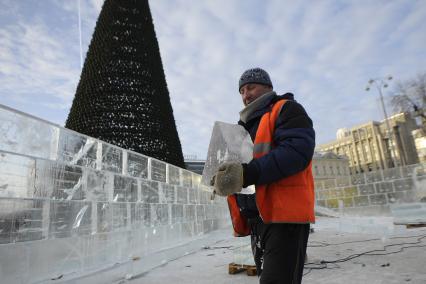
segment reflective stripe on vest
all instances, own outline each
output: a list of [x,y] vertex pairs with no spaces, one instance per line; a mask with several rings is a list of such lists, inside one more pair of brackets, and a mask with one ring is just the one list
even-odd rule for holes
[[255,144],[253,148],[253,152],[255,156],[263,155],[267,153],[271,150],[271,143],[257,143],[259,144]]
[[274,104],[271,111],[266,113],[263,115],[259,124],[254,143],[253,157],[258,158],[262,156],[267,154],[273,147],[272,143],[273,141],[272,137],[275,129],[275,124],[284,104],[285,104],[287,100],[280,100]]

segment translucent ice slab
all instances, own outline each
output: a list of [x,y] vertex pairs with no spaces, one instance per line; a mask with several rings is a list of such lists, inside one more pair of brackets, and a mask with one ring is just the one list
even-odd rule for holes
[[30,155],[41,157],[47,159],[56,159],[58,141],[59,139],[59,127],[54,125],[27,115],[4,106],[0,106],[0,140],[1,150]]
[[402,204],[392,205],[391,208],[392,215],[394,218],[394,224],[426,224],[426,203],[411,203],[409,204]]
[[[202,178],[202,184],[209,185],[212,178],[218,170],[220,164],[224,162],[231,162],[247,163],[252,159],[253,153],[253,143],[249,134],[242,126],[217,121],[214,125],[208,151],[207,158],[204,168]],[[249,189],[246,193],[250,193],[254,192],[253,189]]]

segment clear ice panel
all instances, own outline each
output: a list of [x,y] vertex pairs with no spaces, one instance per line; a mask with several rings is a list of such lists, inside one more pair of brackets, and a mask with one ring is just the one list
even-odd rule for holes
[[200,205],[196,205],[196,217],[198,221],[201,221],[206,219],[205,205],[199,204]]
[[192,187],[192,172],[185,170],[181,170],[182,178],[182,185],[186,187]]
[[112,230],[116,231],[125,230],[127,229],[127,225],[129,224],[130,220],[130,215],[129,217],[130,209],[128,213],[128,206],[130,206],[130,204],[125,202],[119,202],[115,203],[115,202],[111,204],[112,210]]
[[416,202],[418,203],[403,204],[391,205],[391,211],[394,218],[394,224],[418,224],[426,222],[426,203]]
[[112,218],[113,211],[112,208],[111,203],[105,202],[97,202],[96,205],[96,233],[107,233],[112,231],[112,223],[113,225]]
[[[181,224],[182,228],[182,236],[185,238],[191,238],[195,236],[196,234],[195,222],[191,220],[189,220],[185,218],[185,222],[184,222]],[[185,215],[185,210],[184,213]]]
[[175,186],[168,184],[162,183],[161,186],[161,190],[160,203],[168,203],[173,204],[171,203],[176,203],[176,191]]
[[172,209],[171,207],[172,213],[171,211],[172,224],[184,222],[184,205],[180,204],[172,204]]
[[156,181],[165,182],[166,182],[166,163],[162,162],[157,160],[151,159],[151,179]]
[[193,188],[197,188],[198,189],[200,187],[202,176],[198,174],[194,173],[192,173],[192,186]]
[[368,183],[379,182],[383,180],[382,173],[382,171],[376,171],[372,172],[369,172],[365,173],[366,178],[366,182]]
[[138,188],[137,181],[135,178],[118,175],[114,175],[114,184],[113,201],[126,202],[136,202],[138,197]]
[[419,165],[409,165],[401,168],[402,172],[402,176],[407,177],[412,177],[413,175],[416,176],[417,174],[417,170],[419,167]]
[[365,184],[365,178],[364,174],[353,174],[355,175],[351,175],[351,180],[352,184],[356,185],[359,184]]
[[199,192],[198,190],[193,188],[189,188],[188,190],[189,202],[191,204],[195,204],[199,203]]
[[180,169],[177,167],[173,166],[169,164],[168,167],[168,183],[174,185],[180,185]]
[[195,221],[196,219],[196,205],[184,205],[184,216],[186,221]]
[[43,200],[21,199],[16,199],[0,198],[0,244],[38,240],[43,239]]
[[85,192],[87,200],[98,201],[111,201],[113,197],[114,179],[114,174],[108,172],[102,171],[98,171],[89,169],[85,169],[86,175],[86,179]]
[[34,196],[35,166],[36,164],[35,159],[29,157],[11,154],[0,151],[0,197],[30,198]]
[[50,198],[56,200],[81,200],[85,199],[85,193],[83,187],[83,172],[81,167],[68,165],[46,160],[37,160],[36,161],[36,176],[34,190],[34,197]]
[[30,117],[18,112],[13,111],[2,106],[0,106],[0,150],[9,151],[15,153],[48,159],[56,159],[59,134],[59,127],[50,124],[41,120]]
[[52,200],[50,203],[50,215],[49,238],[62,238],[81,235],[89,235],[92,231],[92,217],[91,202],[71,201],[60,201]]
[[390,180],[397,179],[401,178],[400,169],[400,167],[396,168],[394,168],[386,169],[382,171],[383,173],[384,180]]
[[343,187],[351,185],[350,177],[348,176],[344,176],[342,177],[338,177],[336,180],[336,185],[339,187]]
[[130,204],[131,208],[131,223],[132,229],[137,229],[149,227],[151,224],[151,213],[150,204],[142,203],[132,203]]
[[153,181],[146,180],[142,180],[141,183],[141,201],[144,203],[159,203],[160,198],[159,195],[159,185],[157,182]]
[[150,211],[151,217],[151,222],[150,220],[151,226],[157,227],[155,226],[167,225],[169,222],[169,204],[150,204],[151,212]]
[[412,172],[413,190],[415,196],[415,200],[418,202],[426,202],[426,164],[422,164],[424,165],[417,165],[417,167],[413,168]]
[[182,204],[188,204],[188,189],[187,187],[183,187],[179,186],[176,188],[177,198],[177,203]]
[[58,152],[57,160],[73,165],[77,165],[90,168],[96,169],[97,165],[97,156],[98,142],[96,139],[84,136],[77,133],[65,129],[61,129],[59,137]]
[[231,161],[243,163],[249,162],[253,156],[253,143],[249,134],[242,126],[217,121],[214,125],[209,145],[206,163],[205,164],[202,177],[202,184],[209,185],[211,179],[216,172],[220,164],[224,162]]
[[211,192],[203,190],[200,190],[199,193],[199,202],[202,204],[208,204],[209,202],[209,200],[211,196]]
[[127,155],[127,174],[133,177],[144,178],[144,179],[148,178],[148,157],[138,154],[132,152],[128,152]]
[[104,143],[102,143],[102,170],[112,171],[113,172],[118,173],[122,173],[123,159],[123,150],[120,148]]
[[[76,200],[88,199],[93,200],[99,199],[92,195],[99,186],[110,186],[102,180],[93,179],[94,174],[103,175],[101,172],[94,172],[86,168],[56,162],[48,160],[39,159],[35,159],[24,156],[6,153],[0,153],[0,196],[31,198],[36,197],[57,199]],[[89,174],[84,174],[85,169]]]

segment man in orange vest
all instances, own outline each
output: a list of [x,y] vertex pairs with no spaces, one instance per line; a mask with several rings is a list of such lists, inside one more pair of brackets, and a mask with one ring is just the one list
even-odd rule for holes
[[[311,120],[302,106],[294,100],[293,94],[289,93],[279,96],[273,90],[273,85],[267,72],[260,68],[253,68],[244,72],[239,81],[239,90],[245,107],[240,113],[240,124],[249,132],[254,143],[253,158],[247,165],[228,161],[221,165],[212,182],[217,195],[227,196],[235,236],[251,236],[252,250],[261,284],[270,283],[301,283],[308,239],[311,223],[315,222],[314,209],[314,186],[311,165],[315,144],[315,134]],[[255,194],[240,194],[242,188],[255,184]]]

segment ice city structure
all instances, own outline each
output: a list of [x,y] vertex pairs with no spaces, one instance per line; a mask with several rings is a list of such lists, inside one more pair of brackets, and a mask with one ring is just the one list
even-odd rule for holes
[[212,189],[201,184],[201,176],[152,158],[123,149],[0,105],[0,283],[55,283],[73,281],[80,283],[103,283],[134,276],[190,252],[215,238],[215,234],[224,230],[231,234],[227,205],[224,198],[210,199]]

